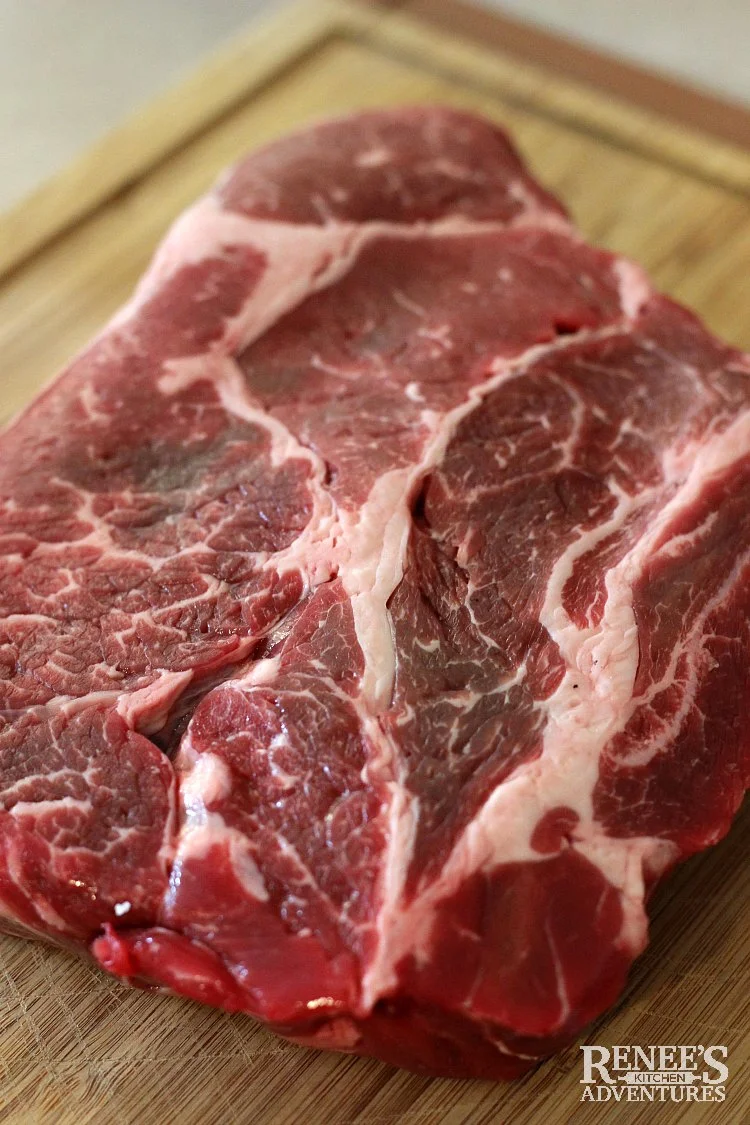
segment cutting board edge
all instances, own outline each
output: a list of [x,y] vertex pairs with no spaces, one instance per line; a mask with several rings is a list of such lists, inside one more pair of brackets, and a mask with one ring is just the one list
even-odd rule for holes
[[0,215],[0,279],[123,190],[152,171],[165,157],[211,126],[282,70],[315,46],[333,30],[329,0],[294,0],[272,17],[253,21],[245,32],[204,59],[200,65],[83,151],[70,163]]
[[332,36],[365,37],[371,46],[397,53],[418,54],[426,39],[430,47],[428,65],[459,71],[462,79],[493,86],[497,94],[525,101],[532,110],[556,114],[561,121],[580,129],[602,132],[612,143],[643,146],[645,156],[669,161],[732,192],[750,195],[750,152],[704,131],[675,123],[660,113],[603,93],[581,79],[484,45],[396,8],[386,9],[352,0],[295,0],[272,17],[251,23],[247,31],[204,61],[199,67],[104,136],[67,166],[0,216],[0,280],[64,232],[152,170],[165,158],[256,92],[304,54]]
[[750,151],[750,105],[717,90],[694,84],[676,72],[653,68],[617,53],[517,16],[504,7],[491,9],[473,0],[358,0],[379,8],[397,9],[421,20],[489,47],[493,47],[596,88],[600,96],[608,95],[659,113],[677,123],[713,136]]

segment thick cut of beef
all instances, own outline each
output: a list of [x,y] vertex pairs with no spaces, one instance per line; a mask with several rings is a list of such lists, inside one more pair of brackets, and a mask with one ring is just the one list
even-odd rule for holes
[[747,700],[750,693],[750,364],[680,307],[654,292],[637,266],[584,244],[559,205],[528,176],[504,135],[488,123],[448,109],[370,112],[316,127],[251,155],[174,225],[128,306],[3,435],[1,473],[0,902],[6,928],[86,951],[115,975],[251,1014],[295,1041],[367,1054],[434,1074],[512,1077],[567,1042],[615,999],[648,934],[644,902],[653,883],[678,860],[720,839],[738,807],[748,774]]

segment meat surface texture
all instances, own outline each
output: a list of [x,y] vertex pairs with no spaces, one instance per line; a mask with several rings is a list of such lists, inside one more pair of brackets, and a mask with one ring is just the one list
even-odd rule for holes
[[421,107],[353,115],[282,140],[247,158],[174,225],[127,307],[3,434],[0,453],[0,789],[0,905],[6,929],[86,951],[114,975],[252,1015],[295,1042],[368,1054],[430,1074],[513,1078],[567,1043],[616,998],[647,937],[646,896],[673,863],[721,839],[738,807],[750,772],[746,712],[750,689],[750,363],[711,336],[693,315],[654,291],[636,265],[584,244],[559,205],[529,177],[505,136],[489,123],[449,109]]

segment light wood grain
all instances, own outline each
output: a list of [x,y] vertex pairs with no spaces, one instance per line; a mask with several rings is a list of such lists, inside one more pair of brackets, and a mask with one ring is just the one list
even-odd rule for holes
[[[51,187],[45,231],[64,231],[0,282],[0,414],[15,412],[59,365],[88,339],[127,295],[168,223],[228,163],[260,142],[320,115],[372,104],[440,100],[484,112],[511,130],[536,174],[565,199],[587,236],[641,260],[664,289],[697,308],[717,332],[750,347],[747,280],[750,257],[750,156],[713,139],[676,129],[643,110],[608,102],[580,86],[405,20],[318,4],[297,9],[297,19],[310,21],[304,34],[284,21],[265,35],[262,59],[247,38],[233,50],[247,71],[218,114],[212,109],[205,126],[159,133],[162,111],[141,117],[142,152],[130,132],[119,168],[138,167],[127,189],[102,194],[99,209],[83,208],[73,227],[66,187],[56,225]],[[54,950],[9,939],[0,940],[0,1120],[15,1123],[154,1125],[173,1121],[193,1125],[233,1122],[261,1125],[453,1125],[561,1123],[732,1125],[750,1119],[749,1001],[750,879],[745,860],[750,842],[750,810],[745,810],[727,841],[681,870],[653,901],[653,945],[636,967],[626,997],[586,1037],[596,1043],[722,1043],[729,1047],[731,1072],[726,1106],[621,1105],[615,1109],[581,1105],[577,1046],[513,1086],[420,1079],[374,1062],[306,1051],[280,1042],[243,1017],[232,1017],[170,997],[130,992],[91,967]],[[215,65],[188,85],[193,108],[200,103],[201,80],[211,106]],[[19,220],[33,229],[39,201]]]

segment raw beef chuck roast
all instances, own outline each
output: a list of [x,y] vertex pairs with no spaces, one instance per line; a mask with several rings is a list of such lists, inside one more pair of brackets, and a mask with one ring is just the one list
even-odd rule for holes
[[358,114],[279,141],[245,160],[175,224],[126,308],[2,436],[0,473],[1,546],[0,899],[5,928],[83,950],[119,977],[253,1015],[293,1041],[367,1054],[431,1074],[513,1077],[565,1044],[616,998],[647,936],[646,895],[665,870],[725,835],[748,778],[747,700],[750,695],[750,366],[746,357],[712,338],[693,315],[654,292],[637,266],[584,244],[557,203],[528,176],[504,135],[488,123],[448,109],[423,108]]

